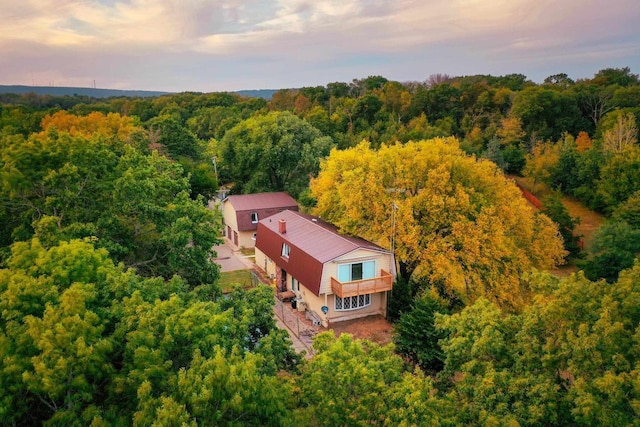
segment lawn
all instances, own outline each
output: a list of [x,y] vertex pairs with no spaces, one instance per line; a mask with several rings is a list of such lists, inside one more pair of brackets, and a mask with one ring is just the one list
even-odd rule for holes
[[218,282],[223,292],[223,293],[227,293],[234,284],[238,284],[244,287],[248,287],[252,286],[252,279],[250,270],[235,270],[237,271],[223,272],[220,274],[220,278]]

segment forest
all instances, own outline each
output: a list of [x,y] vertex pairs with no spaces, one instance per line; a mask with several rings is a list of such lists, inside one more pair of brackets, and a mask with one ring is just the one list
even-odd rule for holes
[[[231,93],[183,93],[141,98],[0,94],[0,425],[135,426],[329,426],[437,426],[640,425],[640,143],[640,78],[628,68],[608,68],[576,81],[561,72],[535,84],[522,74],[457,76],[433,75],[423,82],[397,82],[378,76],[275,92],[270,100]],[[394,328],[394,343],[384,346],[344,334],[322,333],[315,338],[313,358],[294,353],[287,333],[275,326],[272,289],[267,286],[221,290],[213,246],[221,241],[221,214],[208,206],[223,186],[234,194],[286,190],[304,210],[335,224],[340,230],[394,249],[399,269],[388,309]],[[568,212],[567,199],[605,217],[602,225],[587,239],[575,230],[581,219]],[[537,208],[524,198],[516,182],[541,198]]]

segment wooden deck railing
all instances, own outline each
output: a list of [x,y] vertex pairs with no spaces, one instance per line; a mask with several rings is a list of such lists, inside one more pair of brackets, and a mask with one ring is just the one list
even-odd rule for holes
[[331,282],[332,292],[342,298],[359,295],[370,294],[391,290],[393,283],[393,276],[388,272],[382,269],[379,277],[348,282],[341,282],[332,277]]

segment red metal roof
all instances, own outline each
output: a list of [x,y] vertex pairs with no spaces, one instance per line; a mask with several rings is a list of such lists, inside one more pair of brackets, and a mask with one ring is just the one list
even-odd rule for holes
[[[298,212],[286,210],[259,221],[257,235],[256,247],[317,295],[319,291],[323,264],[355,250],[362,248],[386,253],[390,252],[364,239],[339,234],[334,226],[320,219]],[[289,259],[281,256],[282,243],[287,243],[290,247]],[[285,221],[286,233],[280,233],[279,225],[281,220]]]
[[298,204],[291,196],[284,192],[271,192],[267,193],[261,193],[237,195],[228,196],[225,200],[233,206],[236,212],[250,210],[268,209],[277,208],[298,208]]

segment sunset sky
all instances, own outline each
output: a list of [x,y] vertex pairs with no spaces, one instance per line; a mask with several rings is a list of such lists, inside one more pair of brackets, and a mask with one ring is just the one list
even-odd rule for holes
[[566,73],[574,79],[591,78],[600,69],[630,67],[634,74],[640,73],[640,0],[340,0],[322,1],[288,0],[122,0],[12,0],[0,2],[0,84],[89,87],[95,85],[100,88],[206,92],[249,89],[273,89],[320,85],[376,75],[399,81],[426,81],[431,74],[468,75],[521,73],[538,83],[551,74]]

